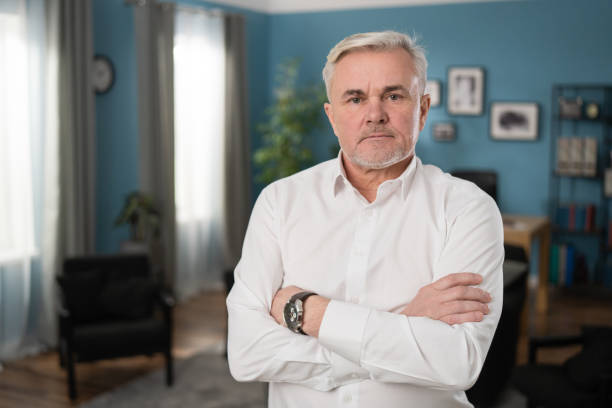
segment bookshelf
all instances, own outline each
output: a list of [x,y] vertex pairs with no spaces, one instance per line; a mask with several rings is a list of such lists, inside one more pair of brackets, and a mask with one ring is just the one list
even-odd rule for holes
[[604,175],[606,169],[612,167],[611,157],[612,117],[612,85],[596,84],[556,84],[552,88],[551,135],[550,218],[552,223],[550,273],[552,283],[561,286],[600,287],[612,285],[612,264],[607,261],[612,251],[609,217],[609,199],[604,192]]

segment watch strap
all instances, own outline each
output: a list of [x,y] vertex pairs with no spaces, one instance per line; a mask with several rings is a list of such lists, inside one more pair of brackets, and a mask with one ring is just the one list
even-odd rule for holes
[[301,300],[303,303],[309,296],[314,295],[316,295],[316,293],[307,291],[303,291],[293,295],[289,300],[289,302],[293,303],[294,302],[297,300]]

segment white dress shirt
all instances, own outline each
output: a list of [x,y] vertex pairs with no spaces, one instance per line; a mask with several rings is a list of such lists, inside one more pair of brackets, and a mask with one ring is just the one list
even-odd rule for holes
[[[239,381],[269,381],[269,408],[311,407],[471,407],[464,392],[475,382],[483,364],[501,313],[503,290],[503,227],[499,212],[492,198],[470,182],[455,178],[433,166],[423,164],[416,156],[400,177],[380,184],[375,202],[370,203],[348,182],[339,159],[333,159],[271,184],[262,191],[254,207],[246,235],[241,259],[235,271],[235,284],[227,300],[229,319],[228,357],[231,373]],[[473,272],[483,276],[482,288],[491,294],[490,312],[481,322],[451,325],[424,317],[408,317],[399,313],[421,288],[450,273]],[[278,288],[294,285],[331,299],[323,318],[318,339],[295,333],[276,323],[270,313],[271,303]]]

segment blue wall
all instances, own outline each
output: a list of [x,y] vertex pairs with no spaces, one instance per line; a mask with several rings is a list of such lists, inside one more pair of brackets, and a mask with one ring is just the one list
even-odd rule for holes
[[[302,78],[304,82],[317,81],[328,50],[340,39],[355,32],[392,29],[418,34],[428,51],[429,77],[442,81],[442,105],[431,110],[428,124],[421,135],[416,152],[425,162],[435,164],[446,170],[463,167],[496,169],[499,174],[499,204],[504,213],[545,214],[547,210],[549,177],[551,87],[553,83],[574,82],[612,83],[612,2],[605,0],[531,0],[501,2],[271,15],[223,7],[227,10],[243,12],[247,18],[248,67],[251,114],[252,145],[259,146],[259,138],[254,131],[255,124],[264,118],[263,109],[271,99],[276,64],[288,57],[300,56],[302,60]],[[94,47],[96,52],[108,55],[115,64],[118,79],[110,93],[96,98],[98,150],[97,248],[102,252],[114,251],[127,235],[126,229],[113,229],[112,223],[126,193],[138,187],[137,85],[132,10],[120,0],[94,0]],[[494,142],[489,137],[488,107],[490,101],[531,101],[540,104],[540,136],[537,142]],[[485,115],[477,117],[448,116],[444,107],[447,69],[455,65],[484,66],[486,74],[485,97]],[[457,125],[457,142],[436,144],[431,137],[431,122],[452,121]],[[331,131],[324,131],[316,137],[316,157],[320,160],[328,159],[328,146],[335,140]],[[210,2],[191,0],[181,2],[213,6]]]
[[[303,57],[303,73],[306,78],[318,78],[328,50],[339,40],[355,32],[392,29],[417,34],[428,51],[429,78],[442,80],[442,105],[431,109],[428,124],[420,136],[417,153],[425,163],[435,164],[447,171],[461,167],[496,169],[499,174],[499,201],[502,212],[544,215],[547,211],[549,177],[551,84],[563,82],[612,82],[612,2],[605,0],[578,2],[574,0],[479,3],[283,15],[275,15],[270,18],[270,67],[274,66],[286,56],[299,55]],[[490,101],[530,101],[540,104],[540,136],[537,142],[502,142],[490,140],[489,133],[488,106]],[[485,70],[485,115],[479,117],[451,116],[446,113],[445,102],[447,68],[456,65],[482,66]],[[431,135],[431,122],[452,121],[457,125],[457,141],[452,143],[433,142]],[[324,158],[330,134],[321,139],[319,156]]]

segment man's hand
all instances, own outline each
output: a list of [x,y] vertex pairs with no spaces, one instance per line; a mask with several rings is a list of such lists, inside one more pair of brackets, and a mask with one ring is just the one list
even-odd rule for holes
[[478,322],[490,311],[487,305],[492,299],[489,293],[481,289],[470,286],[482,283],[482,276],[472,273],[457,273],[448,275],[420,289],[415,297],[400,313],[410,316],[423,316],[442,321],[450,325],[468,322]]
[[[302,330],[310,336],[318,338],[319,330],[325,311],[330,300],[318,295],[313,295],[308,297],[304,303],[304,313]],[[295,286],[288,286],[279,290],[276,294],[273,300],[270,313],[279,325],[285,326],[284,319],[284,307],[288,300],[295,294],[305,290]]]

